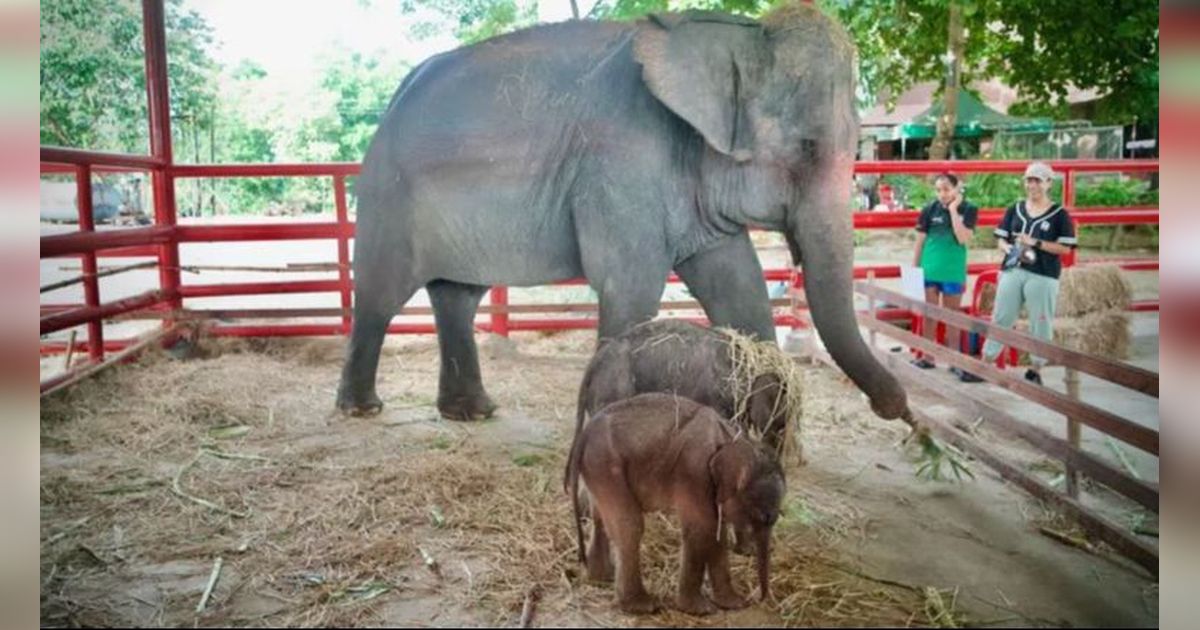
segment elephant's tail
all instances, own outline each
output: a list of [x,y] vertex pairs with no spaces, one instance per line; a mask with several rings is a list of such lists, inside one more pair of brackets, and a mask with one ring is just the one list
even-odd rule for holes
[[[580,436],[588,410],[590,399],[589,395],[594,369],[590,364],[582,380],[577,400],[577,407],[576,422],[572,446],[573,452],[579,441]],[[568,459],[567,468],[564,472],[564,491],[569,491],[570,475],[570,460]]]
[[574,522],[577,538],[579,560],[581,564],[586,564],[586,555],[580,507],[579,488],[580,468],[585,448],[585,442],[577,432],[567,462],[564,486],[571,499]]

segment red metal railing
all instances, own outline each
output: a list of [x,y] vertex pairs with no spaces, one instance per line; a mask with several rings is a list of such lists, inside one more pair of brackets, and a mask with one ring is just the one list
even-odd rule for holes
[[[242,336],[339,335],[349,331],[352,283],[348,242],[355,232],[349,217],[345,179],[359,174],[360,165],[354,163],[177,165],[172,155],[163,0],[142,0],[149,121],[150,156],[42,147],[40,155],[42,173],[75,173],[80,227],[75,233],[42,237],[40,257],[77,257],[81,260],[84,303],[44,306],[41,327],[42,335],[86,323],[89,364],[79,371],[95,372],[108,352],[127,347],[130,340],[104,340],[103,319],[148,310],[163,314],[163,331],[173,331],[185,299],[221,296],[338,292],[340,300],[339,324],[286,324],[214,327],[215,334]],[[225,178],[229,177],[329,177],[332,181],[336,212],[333,222],[296,224],[176,225],[175,180],[182,178]],[[337,239],[337,280],[318,280],[181,285],[179,243],[292,240]],[[96,232],[93,225],[91,179],[93,172],[145,171],[151,174],[156,224],[151,227]],[[159,288],[131,297],[101,304],[97,276],[97,257],[154,256],[157,260]],[[1021,173],[1027,164],[1023,161],[940,161],[936,162],[859,162],[856,173]],[[507,287],[494,287],[491,292],[490,321],[477,327],[503,335],[513,330],[557,330],[595,327],[595,319],[511,319]],[[1159,162],[1078,160],[1050,162],[1053,168],[1064,175],[1063,204],[1073,207],[1075,174],[1102,172],[1155,172]],[[1158,208],[1135,207],[1108,209],[1077,208],[1071,213],[1080,225],[1158,223]],[[916,212],[856,213],[853,226],[858,229],[912,228],[916,220]],[[793,268],[766,269],[764,279],[802,286],[803,275]],[[854,276],[898,277],[899,265],[857,268]],[[389,333],[432,333],[433,324],[392,324]],[[776,314],[776,324],[795,327],[804,325],[794,311]],[[994,225],[1000,219],[1000,210],[986,209],[980,215],[980,226]],[[1157,269],[1157,261],[1123,261],[1125,268]],[[70,375],[43,384],[43,390],[73,379]],[[43,352],[63,349],[62,342],[43,343]],[[884,317],[905,318],[908,312],[893,308]],[[970,265],[973,274],[995,265]],[[573,279],[559,284],[583,284],[583,279]],[[673,273],[668,281],[680,281]],[[1145,303],[1139,308],[1157,308]]]

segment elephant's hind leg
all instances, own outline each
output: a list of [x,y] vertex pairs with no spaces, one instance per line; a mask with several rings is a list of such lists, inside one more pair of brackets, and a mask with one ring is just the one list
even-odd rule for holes
[[426,286],[435,315],[441,358],[437,406],[442,416],[452,420],[474,420],[490,417],[497,407],[483,388],[477,348],[474,336],[474,321],[480,300],[489,287],[435,279]]
[[419,284],[414,281],[406,281],[395,287],[395,291],[370,290],[368,282],[364,280],[356,285],[352,331],[337,397],[337,407],[343,412],[355,416],[374,415],[382,411],[383,402],[376,393],[376,377],[381,349],[391,319],[419,288]]

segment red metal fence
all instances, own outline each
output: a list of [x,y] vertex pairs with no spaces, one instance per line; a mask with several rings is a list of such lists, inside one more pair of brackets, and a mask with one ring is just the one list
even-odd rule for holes
[[[172,330],[176,319],[206,314],[183,310],[185,299],[220,296],[337,292],[341,300],[339,309],[267,309],[234,313],[244,318],[319,316],[341,317],[337,324],[273,324],[213,326],[213,334],[236,336],[300,336],[345,334],[350,327],[352,285],[349,244],[355,229],[348,216],[346,179],[359,173],[358,163],[186,165],[173,162],[167,87],[165,37],[162,0],[143,0],[150,135],[150,156],[118,154],[49,147],[41,147],[42,173],[73,173],[77,181],[79,231],[41,237],[41,257],[77,257],[81,260],[84,304],[42,304],[41,335],[86,324],[88,360],[74,372],[93,370],[108,353],[145,340],[104,340],[103,320],[138,315],[162,318],[166,332]],[[179,225],[176,220],[175,183],[178,179],[236,177],[331,177],[336,210],[334,222],[294,224]],[[337,239],[336,280],[316,280],[183,285],[180,280],[180,243],[297,240]],[[155,213],[153,227],[94,231],[90,180],[95,172],[140,171],[151,174]],[[511,313],[554,313],[595,311],[587,305],[509,305],[507,287],[493,287],[489,306],[481,308],[491,319],[476,326],[505,336],[511,330],[555,330],[595,327],[595,318],[511,319]],[[154,256],[158,265],[158,289],[110,302],[100,302],[97,257]],[[926,162],[859,162],[856,173],[1022,173],[1027,164],[1023,161],[935,161]],[[1064,178],[1063,205],[1073,207],[1076,174],[1105,172],[1135,173],[1158,172],[1158,161],[1117,161],[1073,160],[1050,163]],[[1080,225],[1158,224],[1158,207],[1072,208],[1072,215]],[[913,228],[917,212],[856,212],[853,225],[858,229]],[[766,281],[788,281],[792,287],[802,286],[803,274],[792,268],[766,269]],[[856,268],[854,277],[898,278],[899,265]],[[433,324],[392,324],[389,333],[431,333]],[[797,327],[803,325],[794,308],[776,315],[777,325]],[[1002,209],[982,209],[979,226],[993,226],[1000,220]],[[1157,269],[1157,260],[1119,261],[1126,269]],[[43,353],[68,350],[62,342],[42,344]],[[972,264],[968,272],[976,274],[996,265]],[[60,377],[43,384],[42,391],[65,380]],[[788,306],[788,300],[775,300],[774,306]],[[407,309],[403,312],[421,314],[422,309]],[[893,317],[908,316],[900,310]],[[579,278],[566,284],[583,283]],[[1158,308],[1156,303],[1141,308]]]

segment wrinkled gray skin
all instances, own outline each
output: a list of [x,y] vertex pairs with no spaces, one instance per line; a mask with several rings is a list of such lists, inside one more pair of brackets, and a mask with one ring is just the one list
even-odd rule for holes
[[736,417],[734,373],[727,336],[715,330],[682,321],[656,320],[634,326],[627,332],[608,341],[596,351],[585,372],[578,397],[576,435],[580,433],[586,415],[591,416],[608,404],[648,392],[673,393],[714,409],[723,417],[733,419],[734,424],[752,428],[770,452],[780,453],[789,419],[784,413],[785,387],[775,375],[765,374],[754,379],[744,417]]
[[[564,483],[573,504],[581,563],[586,562],[590,579],[609,582],[615,575],[618,603],[624,612],[651,613],[659,606],[641,582],[640,547],[645,513],[663,511],[678,514],[682,537],[680,577],[674,606],[690,614],[709,614],[719,608],[735,609],[747,604],[731,583],[728,557],[728,531],[733,530],[739,550],[755,550],[761,598],[769,596],[770,533],[779,516],[785,485],[782,471],[775,458],[758,444],[749,440],[711,408],[679,396],[649,392],[609,405],[589,420],[573,446]],[[578,499],[582,478],[591,497],[593,533],[590,549],[585,552]],[[700,592],[707,572],[712,590],[711,602]],[[614,571],[611,553],[617,558]]]
[[904,390],[867,350],[856,325],[852,300],[852,226],[848,198],[857,138],[852,47],[842,30],[810,6],[799,3],[757,21],[706,12],[664,15],[634,22],[575,21],[524,30],[436,56],[414,69],[397,90],[365,157],[361,174],[354,262],[354,323],[338,395],[339,408],[354,414],[378,412],[382,404],[375,390],[377,364],[388,321],[419,288],[427,287],[434,308],[442,359],[437,407],[449,418],[484,418],[496,408],[482,386],[472,324],[478,303],[489,285],[532,286],[583,276],[599,294],[599,338],[611,338],[656,315],[668,272],[675,270],[714,323],[773,341],[774,329],[761,269],[746,230],[751,225],[784,232],[796,263],[802,264],[812,318],[834,360],[870,398],[875,412],[886,419],[908,414]]

